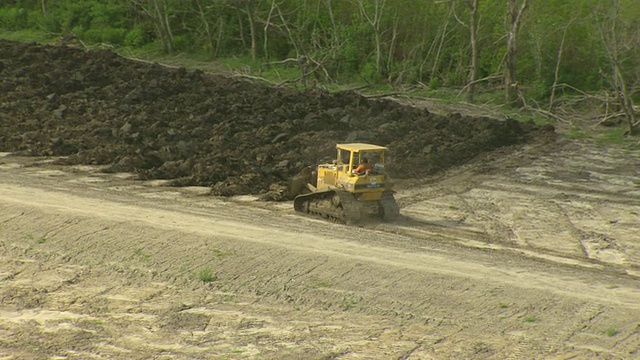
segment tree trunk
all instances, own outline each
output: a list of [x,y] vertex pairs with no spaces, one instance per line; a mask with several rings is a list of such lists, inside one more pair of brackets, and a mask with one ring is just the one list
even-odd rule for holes
[[469,0],[468,3],[471,11],[470,18],[470,44],[471,56],[470,61],[469,84],[466,97],[468,102],[472,102],[475,94],[475,86],[477,78],[479,63],[478,64],[479,51],[477,43],[478,29],[478,8],[479,0]]
[[257,43],[255,25],[253,15],[250,6],[251,1],[249,0],[245,2],[245,9],[246,9],[249,26],[249,31],[250,35],[251,47],[250,49],[252,60],[256,61],[257,56]]
[[548,112],[552,112],[553,108],[553,104],[555,100],[555,94],[558,82],[559,77],[560,67],[562,56],[564,49],[564,45],[566,37],[567,32],[570,26],[572,21],[570,21],[564,29],[563,34],[556,58],[556,64],[554,74],[554,81],[552,87],[549,101]]
[[209,51],[213,54],[215,53],[213,43],[213,37],[208,19],[207,20],[205,12],[200,2],[200,0],[195,0],[197,8],[198,8],[198,13],[204,26],[206,35],[207,37],[207,46]]
[[508,11],[509,29],[507,35],[507,44],[506,61],[504,81],[505,87],[505,100],[508,105],[516,105],[518,98],[516,68],[517,70],[516,61],[517,52],[516,41],[518,32],[521,22],[523,14],[527,8],[528,4],[528,0],[524,0],[519,9],[518,6],[518,0],[508,0]]
[[332,28],[332,43],[331,50],[334,55],[336,51],[340,46],[339,31],[336,25],[335,19],[332,8],[331,0],[325,0],[325,3],[330,21]]
[[616,0],[606,9],[611,12],[608,23],[603,23],[596,12],[596,20],[597,20],[601,38],[609,60],[612,72],[611,79],[615,94],[627,121],[629,135],[635,135],[638,133],[635,110],[630,90],[628,89],[621,66],[622,62],[620,54],[621,50],[628,46],[624,44],[623,37],[623,32],[618,25],[620,14],[620,2]]

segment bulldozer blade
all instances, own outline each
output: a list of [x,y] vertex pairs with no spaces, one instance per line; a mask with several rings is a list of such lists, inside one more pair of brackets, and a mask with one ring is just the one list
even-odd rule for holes
[[308,184],[310,184],[312,180],[312,171],[310,167],[305,167],[296,175],[292,179],[290,183],[289,190],[289,196],[293,198],[294,197],[303,193],[304,192],[308,191]]

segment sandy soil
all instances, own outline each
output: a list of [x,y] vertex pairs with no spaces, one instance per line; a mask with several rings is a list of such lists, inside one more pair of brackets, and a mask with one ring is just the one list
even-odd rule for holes
[[432,178],[403,183],[397,195],[403,217],[399,222],[355,228],[298,216],[289,203],[263,203],[246,196],[228,199],[205,196],[210,188],[189,187],[173,188],[160,181],[136,181],[131,173],[102,174],[99,166],[55,166],[52,158],[0,157],[0,359],[528,359],[640,359],[640,192],[638,176],[640,152],[600,147],[589,143],[562,142],[501,150]]

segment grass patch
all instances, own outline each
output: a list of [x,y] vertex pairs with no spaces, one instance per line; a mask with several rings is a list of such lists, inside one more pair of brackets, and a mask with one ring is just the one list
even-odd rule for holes
[[204,283],[209,283],[214,281],[215,280],[215,276],[212,269],[210,268],[204,268],[199,271],[197,275],[197,278]]
[[629,140],[625,137],[625,133],[628,128],[620,126],[615,128],[609,129],[601,134],[596,140],[597,143],[604,145],[624,145],[629,143]]
[[342,306],[343,310],[349,310],[355,308],[359,301],[353,298],[344,298],[342,302]]
[[612,327],[609,327],[605,332],[606,335],[610,337],[612,337],[618,334],[619,331],[616,329]]
[[134,255],[141,259],[141,260],[145,261],[149,260],[150,256],[149,254],[144,252],[142,248],[135,248],[134,251]]
[[509,304],[504,303],[500,303],[499,306],[499,308],[505,309],[509,307]]
[[527,323],[534,323],[539,321],[539,319],[537,317],[533,316],[528,316],[524,318],[523,321]]
[[591,137],[591,136],[578,128],[574,126],[571,127],[571,128],[565,135],[567,138],[575,140],[582,139],[587,139]]
[[230,252],[226,252],[220,249],[214,248],[212,251],[216,257],[221,258],[223,258],[231,255],[231,253]]
[[309,281],[304,284],[304,289],[309,289],[328,288],[332,286],[332,283],[326,280],[322,280],[314,276],[309,279]]
[[31,30],[18,30],[20,31],[6,32],[0,32],[0,38],[7,40],[21,42],[25,43],[34,42],[43,44],[52,43],[58,40],[59,36],[44,32],[37,31]]
[[44,237],[36,237],[32,234],[28,234],[23,238],[28,241],[34,242],[37,244],[43,244],[48,240]]

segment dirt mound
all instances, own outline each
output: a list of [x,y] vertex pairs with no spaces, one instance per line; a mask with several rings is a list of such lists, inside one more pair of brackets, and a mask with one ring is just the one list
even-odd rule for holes
[[64,163],[109,165],[109,172],[137,172],[142,179],[172,179],[174,185],[211,185],[214,194],[223,195],[274,193],[281,194],[292,176],[305,166],[329,159],[334,155],[335,143],[361,141],[389,146],[392,150],[390,169],[391,175],[400,178],[424,176],[467,161],[482,152],[527,140],[536,128],[531,124],[482,118],[437,115],[388,100],[370,100],[353,92],[331,93],[315,90],[301,92],[237,79],[128,60],[110,51],[86,51],[82,49],[0,41],[0,150],[25,154],[67,156]]

